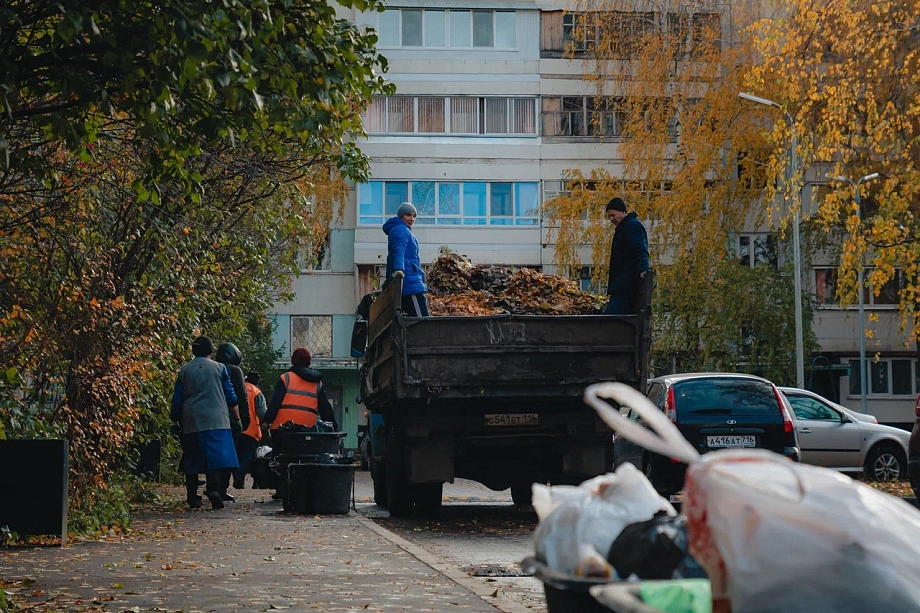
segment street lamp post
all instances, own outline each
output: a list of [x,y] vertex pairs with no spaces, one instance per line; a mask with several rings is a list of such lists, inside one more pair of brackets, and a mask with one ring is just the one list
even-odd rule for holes
[[[799,202],[790,207],[793,211],[793,249],[794,271],[794,297],[796,360],[796,387],[804,389],[804,352],[802,311],[801,262],[799,227],[800,221],[801,197]],[[738,96],[743,99],[760,104],[777,108],[782,112],[790,130],[790,137],[789,152],[786,173],[787,184],[792,181],[798,168],[796,127],[792,116],[774,101],[752,95],[741,91]]]
[[[859,353],[861,412],[867,414],[867,396],[868,378],[865,349],[864,296],[864,264],[862,256],[857,270],[858,278],[858,310],[859,342]],[[854,182],[850,178],[838,175],[835,180],[846,182],[853,186],[855,198],[857,217],[861,226],[861,203],[859,187],[862,182],[877,178],[880,173],[871,173]]]

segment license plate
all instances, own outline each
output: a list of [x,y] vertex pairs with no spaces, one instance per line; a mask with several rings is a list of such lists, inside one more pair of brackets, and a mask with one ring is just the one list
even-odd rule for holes
[[756,437],[752,435],[722,435],[718,436],[707,436],[707,446],[710,448],[751,448],[756,447]]
[[485,417],[485,426],[534,426],[539,424],[538,414],[487,414]]

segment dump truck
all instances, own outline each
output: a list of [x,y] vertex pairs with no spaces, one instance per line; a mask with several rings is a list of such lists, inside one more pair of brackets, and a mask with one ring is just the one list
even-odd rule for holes
[[581,399],[586,386],[602,381],[619,381],[644,391],[648,374],[652,273],[647,274],[635,300],[636,315],[500,315],[409,317],[401,309],[401,279],[392,280],[369,306],[365,329],[353,337],[367,340],[353,355],[361,354],[361,399],[369,413],[370,433],[369,458],[376,504],[387,506],[392,517],[433,516],[440,509],[443,484],[461,478],[476,481],[497,492],[510,488],[515,505],[530,504],[532,483],[577,483],[612,469],[612,432]]

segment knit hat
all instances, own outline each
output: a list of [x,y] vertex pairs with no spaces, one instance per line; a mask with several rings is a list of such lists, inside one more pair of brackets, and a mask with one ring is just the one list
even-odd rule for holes
[[193,355],[197,357],[203,357],[212,354],[214,350],[212,340],[206,336],[200,336],[193,341],[192,348]]
[[625,203],[622,199],[618,197],[614,197],[608,202],[606,206],[606,210],[614,210],[622,212],[626,212],[627,211]]
[[312,358],[310,351],[307,349],[302,347],[294,350],[291,357],[291,362],[293,366],[310,366]]
[[241,352],[237,346],[232,343],[223,343],[218,346],[215,360],[221,363],[234,365],[238,366],[241,362]]
[[415,206],[408,202],[403,202],[398,208],[396,213],[397,217],[401,217],[407,214],[413,214],[417,215],[417,210]]

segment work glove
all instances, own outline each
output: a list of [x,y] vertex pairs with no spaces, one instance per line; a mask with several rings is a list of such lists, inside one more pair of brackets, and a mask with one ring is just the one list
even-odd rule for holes
[[231,431],[234,437],[238,436],[242,433],[243,429],[241,420],[237,419],[231,421]]
[[398,270],[393,273],[393,277],[401,279],[405,277],[405,274],[403,270]]

